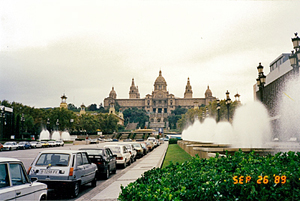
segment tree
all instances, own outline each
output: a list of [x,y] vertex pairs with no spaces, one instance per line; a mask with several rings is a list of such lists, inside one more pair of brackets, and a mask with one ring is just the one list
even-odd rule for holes
[[145,127],[145,122],[147,122],[149,121],[149,117],[146,112],[145,110],[134,107],[135,108],[130,108],[123,111],[123,115],[125,120],[125,125],[127,125],[129,123],[138,123],[138,127],[143,128]]
[[97,111],[97,104],[92,104],[88,106],[87,109],[90,111]]
[[[202,123],[206,117],[208,112],[209,117],[215,118],[216,119],[218,114],[217,113],[217,103],[218,102],[214,101],[209,103],[209,105],[195,109],[190,109],[183,115],[181,115],[181,119],[178,120],[178,124],[181,131],[182,130],[194,123],[194,121],[197,117]],[[225,100],[221,100],[220,103],[220,121],[227,121],[227,116],[228,112],[226,102]],[[234,115],[235,109],[239,106],[239,102],[235,101],[230,104],[229,111],[230,117],[229,121],[231,122]]]
[[98,116],[100,125],[100,128],[103,133],[113,133],[113,132],[118,130],[118,125],[117,127],[118,119],[112,114],[104,114],[100,113]]
[[176,109],[172,111],[170,116],[168,116],[169,125],[171,129],[175,129],[178,127],[176,126],[179,119],[181,119],[181,116],[187,112],[189,110],[185,108],[183,108],[180,106],[179,106],[175,108]]
[[68,110],[74,111],[75,112],[79,112],[80,110],[80,108],[77,108],[73,103],[69,103],[68,106]]

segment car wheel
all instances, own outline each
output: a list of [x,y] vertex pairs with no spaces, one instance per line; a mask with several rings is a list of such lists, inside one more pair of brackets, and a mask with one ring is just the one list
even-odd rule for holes
[[73,186],[73,190],[72,194],[74,198],[77,197],[78,197],[80,188],[80,183],[79,182],[75,182]]
[[115,164],[115,167],[112,171],[113,174],[116,174],[117,166],[117,164]]
[[109,177],[109,175],[110,171],[108,166],[106,169],[106,172],[104,174],[104,179],[108,179]]
[[97,181],[96,174],[93,180],[92,179],[91,185],[92,187],[96,187],[97,183]]
[[123,168],[126,168],[127,164],[126,165],[126,160],[123,165]]
[[128,165],[131,165],[131,160],[129,158]]

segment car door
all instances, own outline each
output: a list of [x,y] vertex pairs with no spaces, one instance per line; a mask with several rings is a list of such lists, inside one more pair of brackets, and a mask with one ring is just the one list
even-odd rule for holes
[[109,153],[109,149],[105,149],[105,154],[107,158],[108,165],[109,165],[111,171],[114,167],[114,165],[112,161],[112,156],[110,152]]
[[8,168],[7,163],[0,163],[0,195],[1,195],[0,199],[7,200],[15,200],[15,189],[11,187],[10,186],[10,181],[8,172]]
[[76,178],[80,179],[82,184],[86,183],[86,179],[84,175],[85,175],[85,170],[83,162],[81,153],[77,153],[76,156],[76,168],[75,175],[76,173]]
[[34,188],[28,178],[26,174],[26,172],[23,166],[19,163],[10,163],[9,166],[9,168],[11,180],[12,185],[15,192],[15,200],[36,200],[35,195],[35,191],[38,190]]
[[86,183],[87,182],[88,182],[92,181],[95,177],[95,171],[96,165],[90,162],[90,161],[86,152],[82,152],[82,157],[85,170]]
[[110,149],[107,149],[111,157],[111,162],[112,166],[110,166],[114,168],[112,169],[116,169],[116,158]]

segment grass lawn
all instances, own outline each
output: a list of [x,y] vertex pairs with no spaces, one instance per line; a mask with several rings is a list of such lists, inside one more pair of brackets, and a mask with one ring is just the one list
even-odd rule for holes
[[181,163],[185,161],[190,160],[192,157],[180,147],[176,144],[169,144],[168,148],[163,164],[162,168],[163,168],[169,165],[170,161],[172,161],[173,163],[177,163],[175,162]]

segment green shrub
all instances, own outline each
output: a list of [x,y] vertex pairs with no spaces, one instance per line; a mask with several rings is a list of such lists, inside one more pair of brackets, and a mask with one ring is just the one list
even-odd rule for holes
[[[300,153],[289,152],[287,153],[278,153],[275,155],[259,156],[252,152],[247,154],[240,151],[231,156],[226,153],[226,157],[219,157],[218,154],[215,158],[205,159],[201,159],[193,156],[192,160],[179,164],[171,164],[165,168],[155,168],[144,173],[142,177],[131,183],[126,187],[121,186],[121,193],[118,199],[123,201],[128,200],[144,201],[155,200],[248,200],[300,200],[300,184],[299,180],[300,174]],[[258,184],[260,175],[262,179],[260,184]],[[243,182],[238,180],[244,176]],[[245,182],[247,176],[248,182]]]
[[169,140],[169,144],[177,144],[178,139],[176,138],[170,138]]

